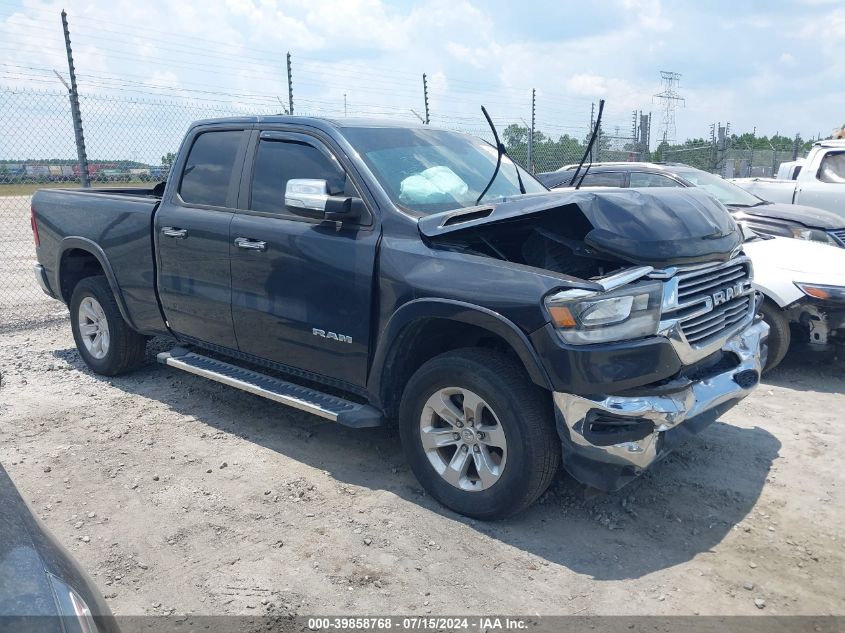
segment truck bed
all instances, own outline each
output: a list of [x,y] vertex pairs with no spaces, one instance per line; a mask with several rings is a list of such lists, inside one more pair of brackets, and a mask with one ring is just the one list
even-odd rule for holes
[[73,268],[64,266],[77,247],[95,251],[118,299],[126,308],[124,316],[134,328],[143,333],[154,333],[166,331],[156,297],[154,285],[155,265],[152,237],[152,218],[161,198],[153,188],[103,188],[77,189],[41,189],[33,195],[32,206],[40,240],[38,251],[40,263],[44,266],[50,288],[58,298],[69,301],[67,284],[62,283],[63,275]]
[[163,188],[159,186],[153,187],[95,187],[83,189],[81,188],[54,188],[50,191],[57,192],[64,192],[101,195],[120,196],[126,196],[146,198],[151,198],[157,200],[161,200],[161,192]]

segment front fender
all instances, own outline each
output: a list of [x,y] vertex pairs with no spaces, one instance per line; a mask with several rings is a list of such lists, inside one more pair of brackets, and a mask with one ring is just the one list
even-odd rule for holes
[[368,381],[368,391],[373,394],[380,394],[387,363],[402,333],[415,322],[436,318],[448,320],[480,327],[500,337],[510,346],[520,359],[532,381],[539,386],[551,390],[551,382],[527,336],[515,324],[498,313],[480,306],[456,300],[431,298],[423,298],[410,301],[395,311],[378,337],[378,343],[373,359]]

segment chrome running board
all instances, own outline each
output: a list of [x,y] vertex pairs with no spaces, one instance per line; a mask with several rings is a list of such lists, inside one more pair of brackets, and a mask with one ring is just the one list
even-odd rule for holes
[[253,394],[353,428],[375,427],[383,425],[383,414],[373,406],[353,402],[310,388],[285,381],[278,378],[202,355],[178,347],[157,355],[158,362]]

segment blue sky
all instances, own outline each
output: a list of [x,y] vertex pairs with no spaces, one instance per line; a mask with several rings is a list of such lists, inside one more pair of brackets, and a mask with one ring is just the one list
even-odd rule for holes
[[63,5],[69,12],[81,89],[89,94],[150,95],[170,99],[214,100],[240,110],[279,111],[279,99],[286,100],[284,54],[292,51],[296,111],[340,115],[345,110],[351,115],[411,116],[423,110],[421,73],[428,73],[433,122],[471,129],[484,127],[477,106],[486,104],[497,121],[504,123],[530,119],[530,89],[537,89],[537,125],[550,135],[585,133],[591,102],[605,97],[607,127],[629,129],[632,110],[654,111],[657,128],[660,108],[652,96],[660,90],[659,70],[682,72],[680,91],[687,104],[677,110],[677,139],[707,136],[710,123],[730,121],[734,130],[825,136],[845,121],[845,5],[835,1],[756,2],[632,0],[516,3],[503,0],[424,0],[417,2],[382,2],[378,0],[225,0],[176,3],[159,0],[69,0],[65,2],[0,0],[0,84],[59,89],[51,68],[67,74],[58,16]]

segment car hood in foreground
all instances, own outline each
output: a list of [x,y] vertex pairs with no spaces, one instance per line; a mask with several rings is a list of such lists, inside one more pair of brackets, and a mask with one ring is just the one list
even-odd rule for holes
[[704,192],[693,189],[657,188],[647,190],[609,189],[582,191],[572,190],[522,196],[489,204],[430,215],[419,220],[419,230],[426,237],[433,238],[460,231],[470,231],[481,226],[527,218],[533,214],[557,214],[562,224],[576,224],[578,220],[585,219],[591,228],[580,237],[587,246],[626,262],[657,267],[688,263],[729,259],[741,244],[741,234],[726,208]]
[[3,468],[0,465],[0,501],[3,509],[0,513],[0,617],[19,616],[55,616],[57,612],[50,585],[46,575],[43,562],[30,534],[29,525],[29,511]]
[[845,228],[845,219],[835,213],[814,207],[802,205],[768,202],[765,204],[752,207],[732,206],[728,207],[753,216],[775,219],[779,219],[800,224],[809,228],[818,228],[824,230],[835,230]]
[[26,626],[11,628],[29,631],[61,633],[62,629],[52,588],[46,576],[50,573],[74,589],[86,603],[96,619],[100,633],[117,632],[117,627],[110,610],[90,579],[66,551],[49,533],[32,513],[1,464],[0,467],[0,557],[0,617],[5,625],[13,622],[15,618],[26,618]]

